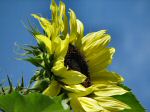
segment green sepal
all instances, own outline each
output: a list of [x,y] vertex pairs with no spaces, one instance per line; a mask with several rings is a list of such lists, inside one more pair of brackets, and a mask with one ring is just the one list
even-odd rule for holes
[[31,55],[36,56],[42,53],[41,52],[40,46],[35,46],[27,45],[23,45],[25,46],[21,48],[25,51],[24,56],[26,56]]
[[31,77],[30,81],[30,85],[34,82],[38,80],[44,79],[44,77],[45,71],[42,69],[38,70],[36,70],[35,74]]
[[21,82],[20,84],[20,80],[18,83],[15,89],[15,91],[19,92],[20,91],[24,89],[24,79],[22,75]]
[[43,60],[42,61],[41,57],[37,56],[35,57],[29,57],[25,59],[22,59],[29,62],[38,67],[41,67],[43,65],[41,64]]
[[27,19],[28,25],[28,27],[24,22],[23,24],[25,28],[26,28],[28,32],[32,34],[34,36],[42,33],[39,32],[41,31],[39,31],[37,26],[33,26],[30,21],[31,20]]
[[8,83],[9,85],[9,89],[8,93],[14,92],[13,91],[13,87],[12,82],[7,74]]

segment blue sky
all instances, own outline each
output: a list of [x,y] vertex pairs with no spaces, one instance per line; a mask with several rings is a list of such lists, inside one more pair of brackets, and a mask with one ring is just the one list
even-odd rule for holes
[[[85,27],[85,34],[89,32],[97,31],[103,29],[107,29],[109,34],[113,37],[110,46],[116,47],[116,53],[114,58],[113,63],[109,68],[113,71],[115,71],[122,75],[125,79],[125,84],[131,88],[138,98],[147,109],[150,109],[150,102],[149,104],[150,96],[150,87],[149,89],[150,81],[150,77],[149,73],[150,69],[150,33],[150,0],[77,0],[62,0],[66,3],[67,7],[73,9],[76,13],[77,17],[84,23]],[[14,43],[16,43],[20,45],[25,44],[34,44],[35,42],[31,35],[27,32],[23,25],[21,21],[27,22],[27,18],[28,18],[37,25],[39,23],[29,16],[32,13],[39,13],[44,16],[50,18],[50,14],[49,7],[50,1],[48,0],[1,0],[0,3],[0,65],[0,82],[2,79],[6,79],[6,75],[9,74],[15,84],[20,78],[23,73],[27,84],[35,69],[36,68],[29,63],[22,61],[18,61],[15,59],[19,56],[17,54],[18,50]]]

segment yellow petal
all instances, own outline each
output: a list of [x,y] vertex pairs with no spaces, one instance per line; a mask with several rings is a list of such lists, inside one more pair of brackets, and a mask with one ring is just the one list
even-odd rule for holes
[[77,32],[79,35],[81,39],[84,35],[84,26],[82,22],[78,19],[76,20],[77,24]]
[[85,97],[78,97],[78,99],[81,105],[86,112],[98,112],[104,110],[104,108],[99,105],[97,101],[91,98]]
[[63,25],[62,21],[60,21],[59,14],[59,8],[55,1],[56,0],[52,0],[52,2],[50,6],[50,7],[52,14],[52,24],[53,30],[52,39],[53,41],[56,37],[60,35],[61,28],[62,30],[64,26]]
[[60,7],[59,5],[60,14],[61,18],[65,13],[66,15],[66,8],[65,4],[61,1],[60,2]]
[[59,58],[62,57],[60,58],[65,58],[66,54],[68,50],[69,40],[69,36],[68,34],[64,40],[61,40],[60,38],[60,42],[56,47],[57,49],[59,45],[61,47],[55,51],[55,53],[58,59]]
[[52,48],[54,49],[54,53],[56,54],[57,57],[57,54],[61,53],[60,52],[62,40],[61,39],[58,35],[57,37],[53,38],[52,41]]
[[92,93],[93,91],[93,87],[92,86],[87,88],[86,88],[80,84],[76,85],[63,86],[64,89],[68,91],[77,95],[78,96],[86,96]]
[[121,95],[127,93],[128,91],[124,89],[123,88],[118,86],[114,84],[105,83],[103,84],[98,84],[94,85],[94,94],[98,96],[106,96]]
[[53,54],[53,48],[52,50],[51,40],[46,37],[47,36],[41,35],[35,35],[35,37],[37,40],[39,44],[44,44],[48,53]]
[[77,31],[77,27],[76,16],[73,10],[70,9],[70,43],[77,41],[76,40]]
[[50,8],[52,12],[52,18],[53,22],[57,22],[58,20],[58,7],[55,1],[56,0],[52,0],[52,2]]
[[80,103],[79,102],[78,97],[74,94],[68,94],[68,95],[70,99],[70,104],[74,112],[86,112],[85,109],[84,111]]
[[64,65],[64,59],[59,59],[59,61],[58,59],[56,63],[55,61],[54,67],[53,65],[52,71],[54,74],[55,75],[61,78],[59,80],[65,83],[70,85],[71,84],[78,84],[83,82],[86,78],[86,76],[81,73],[77,71],[71,70],[67,70],[67,69]]
[[106,109],[107,109],[112,112],[121,111],[125,109],[131,109],[128,105],[114,98],[110,97],[96,97],[93,99],[97,100],[100,105]]
[[[90,33],[85,36],[86,37],[88,38],[83,38],[83,43],[91,44],[89,42],[98,40],[100,38],[105,34],[106,34],[106,30],[101,30],[99,31]],[[94,40],[93,41],[93,39],[94,39]]]
[[92,38],[90,44],[89,43],[87,44],[83,44],[82,48],[83,46],[83,50],[85,54],[85,56],[90,56],[91,53],[96,53],[101,51],[101,49],[106,48],[104,47],[108,46],[109,43],[111,39],[110,35],[106,34],[105,34],[101,37],[100,35],[100,39],[96,40],[95,41],[96,36],[95,39],[93,36],[93,40]]
[[[114,48],[105,48],[101,50],[96,52],[97,52],[91,55],[86,57],[86,59],[87,61],[90,61],[90,64],[94,64],[97,65],[99,63],[99,61],[103,62],[106,58],[112,58],[115,52],[115,49]],[[98,62],[97,60],[99,60]],[[97,62],[97,63],[96,62]],[[96,64],[95,63],[96,63]]]
[[78,49],[81,49],[82,43],[82,38],[84,35],[84,27],[83,23],[79,20],[78,19],[76,20],[77,24],[77,39],[75,44]]
[[[59,5],[60,11],[60,21],[64,22],[63,23],[63,27],[62,31],[64,32],[62,32],[64,37],[66,37],[66,36],[68,32],[68,18],[66,14],[66,8],[65,4],[61,1],[60,2],[60,7]],[[63,19],[63,20],[62,21],[62,19]]]
[[58,82],[54,80],[53,80],[49,86],[49,87],[44,90],[42,94],[49,96],[57,96],[59,93],[61,89],[61,88]]
[[88,34],[84,37],[82,39],[83,49],[87,49],[87,47],[91,45],[91,44],[105,36],[106,36],[105,32],[106,34],[106,30],[101,30],[97,32],[93,32]]
[[32,14],[33,17],[39,20],[40,24],[46,33],[49,38],[50,38],[50,37],[52,33],[52,26],[49,20],[46,19],[35,14]]
[[100,71],[106,68],[112,63],[112,59],[115,52],[115,49],[113,48],[105,48],[105,49],[100,51],[96,53],[91,55],[92,56],[86,57],[87,63],[88,63],[90,72],[92,73]]
[[[83,101],[80,102],[80,100],[82,100],[83,96],[82,98],[80,97],[75,96],[77,95],[70,93],[72,94],[68,94],[68,95],[70,99],[70,104],[74,112],[111,112],[109,111],[98,105],[97,106],[98,102],[93,99],[93,100],[91,98],[90,101],[92,100],[92,101],[91,103],[90,102],[89,101],[88,103],[89,99],[90,98],[86,97],[84,97],[88,99],[84,99],[88,101],[86,102],[87,101]],[[91,104],[92,103],[94,102],[93,106],[92,104]],[[84,104],[84,109],[83,107]],[[81,103],[82,102],[82,105]]]
[[115,84],[116,82],[116,84],[119,83],[123,82],[124,81],[123,77],[122,77],[116,73],[114,72],[110,72],[106,70],[102,70],[104,71],[101,71],[93,73],[90,74],[91,78],[93,84],[106,83],[107,82]]

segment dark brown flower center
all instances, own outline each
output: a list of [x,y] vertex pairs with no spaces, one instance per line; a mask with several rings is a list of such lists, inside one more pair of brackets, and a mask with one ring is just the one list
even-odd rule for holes
[[70,70],[74,70],[78,71],[87,76],[87,79],[81,84],[85,87],[87,87],[91,86],[91,82],[90,78],[89,71],[87,63],[84,58],[84,57],[76,47],[70,44],[69,45],[69,46],[67,54],[65,57],[65,59],[64,63],[67,68],[68,65],[69,69]]

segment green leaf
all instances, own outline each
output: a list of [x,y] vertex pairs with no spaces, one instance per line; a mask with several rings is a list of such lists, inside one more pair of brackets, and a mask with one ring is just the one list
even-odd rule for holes
[[[122,95],[118,95],[114,96],[113,97],[125,103],[131,107],[131,109],[130,109],[126,110],[128,109],[121,111],[124,112],[145,112],[145,109],[144,108],[140,103],[132,92],[128,92],[128,93]],[[120,86],[129,91],[132,90],[127,87],[123,85],[120,85]]]
[[[55,103],[54,103],[48,107],[47,109],[41,112],[50,112],[50,110],[53,110],[52,112],[54,111],[54,112],[72,112],[69,110],[69,107],[66,100],[62,100],[63,95],[52,97],[52,98]],[[63,111],[59,109],[63,107],[64,109]],[[60,105],[55,105],[61,102],[61,104]],[[66,107],[68,107],[66,108]],[[66,102],[65,101],[66,101]],[[66,105],[67,105],[67,106]]]
[[5,95],[1,95],[0,98],[0,109],[4,111],[5,112],[70,112],[69,108],[65,109],[64,108],[62,104],[62,97],[58,96],[58,97],[51,98],[47,96],[45,96],[39,93],[31,93],[25,96],[21,95],[17,93],[13,93],[11,94]]

